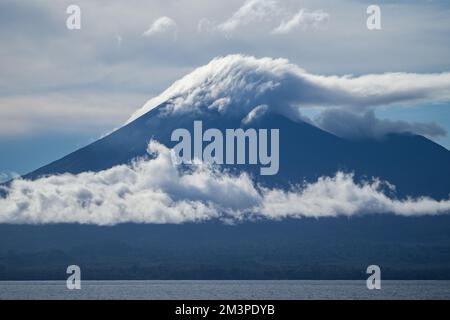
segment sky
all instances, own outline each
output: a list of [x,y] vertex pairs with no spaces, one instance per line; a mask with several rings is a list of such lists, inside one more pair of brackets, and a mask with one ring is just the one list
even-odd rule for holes
[[[100,1],[0,0],[0,175],[0,181],[12,175],[26,173],[89,143],[119,127],[151,98],[157,96],[175,81],[218,56],[237,54],[286,59],[313,75],[333,76],[379,74],[396,72],[425,74],[450,72],[450,19],[450,4],[446,1],[343,1],[247,0],[214,1],[208,0]],[[378,118],[411,123],[432,123],[446,131],[450,132],[450,106],[448,101],[380,105],[374,112]],[[372,3],[381,7],[381,30],[371,31],[366,27],[367,8]],[[69,30],[66,25],[67,16],[66,9],[73,3],[81,8],[81,30]],[[450,149],[449,134],[441,134],[430,138]]]

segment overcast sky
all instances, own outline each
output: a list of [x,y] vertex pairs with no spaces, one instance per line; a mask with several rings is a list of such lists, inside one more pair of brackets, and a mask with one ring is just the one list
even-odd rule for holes
[[[437,73],[450,72],[450,4],[446,1],[351,1],[319,0],[310,1],[280,0],[236,0],[222,1],[200,0],[60,1],[0,0],[0,174],[23,173],[38,167],[94,140],[124,123],[132,113],[179,78],[216,57],[236,53],[265,57],[284,58],[313,74],[326,75],[361,75],[390,72]],[[450,109],[448,103],[433,102],[425,105],[403,106],[388,106],[376,110],[378,117],[413,122],[433,122],[450,132]],[[371,4],[379,4],[382,14],[382,30],[370,32],[366,26],[366,9]],[[66,26],[67,8],[71,3],[81,7],[81,30],[68,30]],[[434,140],[449,148],[450,140],[447,135],[438,137]]]

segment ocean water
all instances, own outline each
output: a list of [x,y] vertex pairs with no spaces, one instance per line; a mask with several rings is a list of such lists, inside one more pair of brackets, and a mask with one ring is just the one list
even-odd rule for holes
[[295,300],[312,299],[450,299],[450,281],[381,281],[381,290],[368,290],[365,281],[297,281],[291,280],[287,281],[82,281],[80,290],[68,290],[65,281],[0,281],[0,300],[9,299],[147,299],[151,300],[166,299],[206,299],[222,299],[226,300],[241,299],[258,299],[262,300],[271,299],[291,299]]

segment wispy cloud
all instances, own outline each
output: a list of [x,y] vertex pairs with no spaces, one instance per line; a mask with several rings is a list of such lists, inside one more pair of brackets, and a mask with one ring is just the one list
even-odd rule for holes
[[173,40],[176,40],[178,36],[178,27],[176,23],[172,18],[165,16],[164,16],[155,20],[147,31],[145,31],[142,35],[150,37],[160,35],[167,35],[171,36]]
[[308,28],[313,27],[315,28],[324,25],[330,19],[330,15],[322,10],[318,10],[310,12],[305,10],[306,9],[301,9],[298,13],[288,20],[282,21],[279,26],[272,30],[272,34],[287,34],[297,29],[302,28]]
[[97,173],[88,172],[75,175],[67,174],[44,177],[33,181],[15,180],[7,190],[8,194],[5,198],[0,198],[0,223],[34,224],[57,223],[75,223],[105,225],[133,222],[138,223],[174,223],[197,222],[214,219],[231,222],[259,219],[276,219],[289,218],[350,216],[368,214],[393,214],[409,216],[444,214],[450,213],[450,199],[439,201],[427,197],[399,199],[386,195],[382,190],[387,188],[392,190],[393,186],[376,179],[361,183],[356,183],[350,174],[338,173],[333,177],[321,177],[314,183],[295,186],[289,190],[269,189],[256,185],[247,174],[233,175],[219,171],[209,166],[201,165],[189,171],[181,171],[172,165],[170,149],[152,140],[147,150],[155,157],[151,159],[141,159],[130,165],[121,165]]
[[109,130],[126,119],[130,112],[134,110],[135,106],[145,101],[146,95],[132,94],[117,94],[111,93],[107,95],[99,93],[76,92],[63,94],[39,94],[12,96],[0,97],[0,136],[18,136],[26,134],[34,134],[38,132],[67,132],[96,131],[100,128]]
[[[321,74],[367,73],[401,70],[417,72],[449,71],[450,46],[446,45],[450,30],[448,16],[449,8],[436,1],[425,6],[416,2],[402,2],[389,8],[389,24],[383,24],[385,32],[368,36],[364,19],[354,19],[365,14],[358,2],[311,2],[279,1],[276,9],[282,8],[283,13],[262,14],[263,20],[256,18],[250,24],[238,23],[229,41],[225,41],[215,33],[201,36],[195,31],[199,19],[205,17],[218,23],[203,23],[206,30],[231,21],[246,1],[221,2],[201,0],[193,2],[189,0],[148,2],[109,0],[107,7],[102,1],[82,0],[77,1],[82,10],[83,28],[79,31],[69,32],[65,25],[67,1],[3,1],[0,5],[0,37],[5,40],[0,48],[0,94],[4,102],[9,102],[9,97],[50,97],[55,94],[73,96],[77,91],[84,106],[83,90],[88,90],[100,97],[114,96],[109,103],[111,110],[104,109],[108,114],[126,109],[123,117],[141,102],[125,98],[137,92],[150,96],[165,88],[183,74],[215,56],[238,52],[251,55],[269,54],[275,57],[288,57],[298,65]],[[271,31],[300,11],[303,6],[312,12],[320,9],[332,15],[326,32],[298,32],[292,31],[284,36],[267,36]],[[141,36],[157,18],[166,15],[177,22],[178,38],[176,45],[171,40],[169,45],[155,46],[156,39],[173,39],[170,33],[147,38]],[[54,122],[45,122],[49,128],[58,128],[63,132],[73,126],[57,126],[66,121],[68,109],[77,112],[74,103],[62,104],[63,99],[57,99],[60,110],[45,115]],[[13,118],[30,118],[29,122],[18,121],[13,131],[20,131],[21,124],[26,124],[24,132],[34,134],[33,125],[43,122],[44,113],[31,111],[26,114],[16,114]],[[0,131],[5,133],[10,113],[15,113],[3,103],[0,107]],[[102,126],[104,117],[89,117],[93,127],[97,118]],[[117,117],[113,126],[119,125],[121,117]],[[439,125],[446,122],[435,117]],[[122,105],[114,102],[121,99]],[[37,116],[33,121],[31,113]]]
[[[296,64],[315,74],[331,75],[380,73],[400,70],[414,73],[450,71],[448,39],[450,35],[449,6],[442,1],[423,3],[402,1],[394,5],[388,4],[389,19],[383,20],[383,31],[379,33],[368,33],[364,23],[365,9],[359,1],[299,1],[288,8],[287,13],[264,20],[254,20],[251,24],[241,25],[232,33],[232,38],[225,42],[220,33],[198,33],[195,28],[200,18],[204,17],[217,22],[216,26],[229,20],[245,1],[179,0],[175,1],[131,1],[109,0],[106,6],[104,1],[76,0],[82,10],[82,30],[71,32],[66,29],[66,7],[72,2],[22,0],[18,1],[0,1],[0,38],[4,40],[0,48],[0,141],[3,159],[25,156],[28,160],[26,168],[3,162],[3,169],[22,172],[43,165],[33,151],[17,153],[17,148],[11,148],[12,136],[34,145],[47,143],[39,136],[50,135],[55,137],[55,152],[46,154],[45,159],[55,158],[70,150],[60,147],[67,143],[67,135],[79,135],[80,144],[88,143],[93,138],[118,126],[149,98],[158,94],[183,75],[216,56],[237,53],[260,56],[287,57]],[[303,7],[311,12],[320,9],[331,14],[326,30],[295,29],[282,37],[268,34],[283,21],[288,21]],[[437,112],[427,111],[426,106],[411,111],[403,110],[393,118],[410,118],[414,121],[433,121],[449,130],[447,105]],[[178,40],[174,43],[170,34],[148,38],[141,36],[157,18],[166,15],[178,24]],[[450,139],[437,140],[450,149]],[[390,117],[390,108],[383,108],[383,115]],[[415,126],[409,130],[423,134],[423,130]],[[123,38],[122,45],[118,46],[117,34]],[[279,1],[281,7],[292,1]],[[331,131],[337,127],[322,127]],[[365,126],[367,133],[373,130]],[[256,105],[248,106],[251,111]],[[256,101],[260,106],[264,101]],[[336,133],[345,134],[342,130]]]

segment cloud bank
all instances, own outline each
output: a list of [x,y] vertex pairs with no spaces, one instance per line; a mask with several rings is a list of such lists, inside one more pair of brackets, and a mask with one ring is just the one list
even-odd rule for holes
[[401,199],[388,196],[383,190],[389,189],[392,191],[394,187],[377,179],[357,184],[351,174],[338,173],[333,177],[322,177],[313,183],[294,186],[290,190],[268,189],[255,184],[247,174],[233,175],[202,164],[188,171],[182,171],[172,165],[170,150],[156,141],[150,141],[148,148],[150,157],[136,160],[133,164],[116,166],[98,173],[87,172],[76,175],[66,174],[45,177],[32,181],[18,179],[13,181],[7,189],[8,195],[0,200],[0,223],[28,224],[71,223],[106,225],[113,225],[123,223],[174,223],[199,222],[216,219],[229,223],[257,219],[281,219],[286,218],[350,216],[366,214],[394,214],[408,216],[433,215],[450,213],[450,199],[438,201],[426,197]]
[[[381,106],[404,105],[450,101],[450,73],[432,73],[428,74],[406,73],[392,73],[361,75],[329,76],[311,74],[285,59],[260,58],[240,55],[230,55],[213,59],[210,63],[195,70],[176,82],[158,96],[150,100],[130,117],[130,122],[164,102],[170,102],[172,112],[208,111],[215,110],[224,115],[247,116],[251,110],[260,105],[267,105],[270,111],[286,115],[295,120],[304,119],[300,111],[305,108],[315,108],[323,111],[338,110],[340,118],[348,128],[347,132],[358,132],[366,136],[371,136],[388,133],[393,131],[402,132],[411,130],[433,136],[445,134],[444,130],[435,124],[409,124],[405,122],[396,123],[374,118],[374,113],[368,113]],[[339,134],[338,126],[327,118],[330,113],[324,113],[312,122],[326,130]],[[361,122],[372,122],[370,127],[361,126]]]

